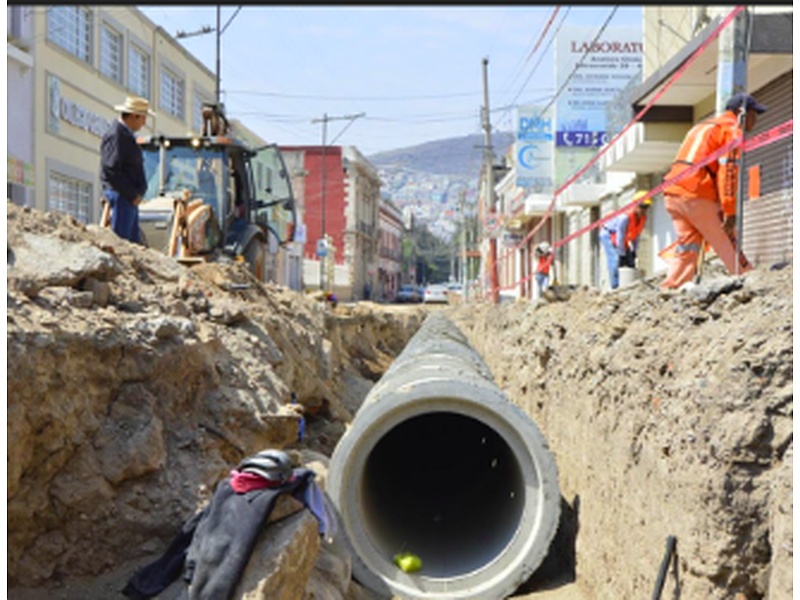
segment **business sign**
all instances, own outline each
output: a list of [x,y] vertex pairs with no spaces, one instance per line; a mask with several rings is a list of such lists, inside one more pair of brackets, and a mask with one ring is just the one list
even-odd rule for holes
[[49,103],[47,117],[47,131],[56,134],[60,134],[60,121],[64,121],[97,137],[101,138],[110,126],[112,121],[94,112],[80,104],[63,96],[61,92],[61,87],[59,78],[53,75],[48,75],[48,97]]
[[608,27],[595,42],[597,28],[581,26],[565,26],[559,34],[556,49],[556,87],[559,91],[567,83],[556,102],[556,146],[561,147],[599,147],[608,142],[606,127],[606,105],[641,69],[643,48],[641,27],[630,26]]
[[[559,187],[590,161],[600,147],[609,141],[606,119],[606,105],[641,71],[643,48],[641,26],[619,26],[606,28],[598,38],[598,28],[582,26],[564,26],[558,36],[556,47],[556,89],[561,90],[556,102],[555,163],[555,182]],[[581,177],[579,182],[600,183],[603,177],[598,164],[594,163]]]
[[528,188],[536,192],[545,193],[553,191],[554,124],[553,107],[527,106],[520,106],[517,110],[517,118],[516,139],[514,148],[516,169],[516,186]]

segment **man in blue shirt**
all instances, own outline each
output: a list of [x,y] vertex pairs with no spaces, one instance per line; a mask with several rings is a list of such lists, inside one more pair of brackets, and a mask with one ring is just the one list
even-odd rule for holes
[[639,237],[645,226],[647,217],[647,211],[653,200],[643,191],[639,191],[633,196],[637,203],[627,210],[606,222],[600,229],[599,238],[605,250],[609,274],[609,285],[612,290],[619,287],[619,266],[635,267],[635,258]]
[[101,169],[100,178],[103,188],[103,193],[111,208],[111,227],[116,234],[134,243],[141,243],[139,236],[139,219],[138,206],[147,188],[142,153],[134,135],[146,124],[147,114],[154,115],[146,99],[137,97],[127,97],[125,103],[114,107],[120,114],[119,119],[114,121],[102,138],[101,147]]

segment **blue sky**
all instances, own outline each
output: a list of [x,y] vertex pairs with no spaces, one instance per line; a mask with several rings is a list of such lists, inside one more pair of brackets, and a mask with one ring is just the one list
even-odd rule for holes
[[[556,7],[543,5],[455,6],[246,6],[226,5],[221,8],[221,86],[228,115],[241,121],[267,141],[288,145],[314,145],[322,143],[322,124],[311,122],[328,115],[327,143],[356,146],[366,156],[382,151],[402,148],[434,140],[483,132],[480,115],[483,102],[483,58],[488,58],[488,83],[492,125],[495,130],[512,131],[515,105],[548,102],[555,92],[552,35],[564,18],[566,24],[602,27],[613,7],[562,6],[536,52],[531,54]],[[139,6],[149,18],[172,35],[216,26],[216,6]],[[178,40],[213,72],[216,64],[216,36],[212,33]],[[609,26],[641,23],[641,7],[619,7]],[[337,118],[365,113],[355,120]]]

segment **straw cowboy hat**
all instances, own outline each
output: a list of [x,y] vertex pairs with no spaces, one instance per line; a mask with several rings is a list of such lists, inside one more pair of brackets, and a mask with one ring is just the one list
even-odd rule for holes
[[126,99],[124,104],[114,106],[115,110],[121,113],[127,113],[141,115],[148,115],[155,116],[154,112],[150,110],[148,100],[144,98],[133,96],[128,96]]

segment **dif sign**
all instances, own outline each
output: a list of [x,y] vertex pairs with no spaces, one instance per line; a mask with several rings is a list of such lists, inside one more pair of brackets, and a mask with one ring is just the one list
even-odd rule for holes
[[536,106],[525,106],[518,108],[517,126],[515,147],[516,179],[516,185],[520,187],[529,188],[536,192],[552,192],[553,183],[554,120],[551,107],[546,109]]

